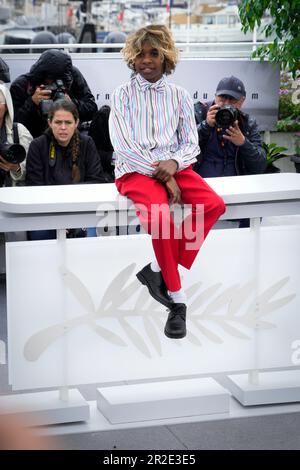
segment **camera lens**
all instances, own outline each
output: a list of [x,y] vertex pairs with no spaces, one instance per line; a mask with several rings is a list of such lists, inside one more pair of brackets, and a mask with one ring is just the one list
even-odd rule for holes
[[20,144],[11,144],[7,143],[5,144],[1,144],[0,147],[0,152],[3,156],[4,159],[11,163],[19,163],[23,161],[25,159],[26,155],[26,151],[24,147]]
[[225,129],[228,128],[233,125],[235,121],[237,118],[237,109],[231,106],[224,106],[217,111],[215,118],[217,127],[220,127]]

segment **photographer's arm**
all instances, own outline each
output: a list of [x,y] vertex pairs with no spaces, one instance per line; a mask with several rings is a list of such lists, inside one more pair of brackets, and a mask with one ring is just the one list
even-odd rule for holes
[[1,169],[7,172],[9,171],[12,172],[20,172],[20,165],[16,163],[11,163],[6,160],[0,155],[0,169]]
[[[19,123],[18,124],[18,130],[20,143],[25,149],[27,155],[29,147],[29,146],[33,139],[30,133],[27,129],[26,127]],[[26,168],[26,158],[24,161],[19,164],[19,169],[16,171],[11,171],[10,174],[12,179],[17,182],[20,182],[25,180]]]
[[[0,155],[0,168],[6,172],[10,172],[11,179],[15,181],[21,181],[25,179],[25,161],[18,163],[14,163],[10,162]],[[19,142],[21,146],[23,146],[27,154],[29,145],[32,140],[32,137],[28,130],[21,124],[18,124],[18,128]],[[9,142],[13,144],[12,138],[13,137],[9,137]]]
[[265,150],[262,145],[262,140],[258,128],[256,121],[252,117],[249,120],[249,131],[245,137],[245,141],[243,145],[239,147],[239,155],[242,159],[246,168],[248,173],[253,174],[260,174],[265,172],[266,166],[266,154]]
[[[206,144],[211,134],[211,133],[215,126],[215,117],[216,113],[220,106],[214,105],[210,106],[208,110],[203,104],[199,103],[198,110],[196,107],[196,113],[195,113],[197,120],[197,129],[199,140],[199,145],[203,148],[202,146]],[[202,112],[199,112],[200,108]],[[201,104],[201,108],[200,107]]]
[[10,90],[13,102],[14,110],[14,120],[23,124],[27,127],[30,127],[32,116],[38,112],[38,108],[32,100],[32,96],[28,95],[27,90],[27,80],[23,75],[14,81],[11,86]]

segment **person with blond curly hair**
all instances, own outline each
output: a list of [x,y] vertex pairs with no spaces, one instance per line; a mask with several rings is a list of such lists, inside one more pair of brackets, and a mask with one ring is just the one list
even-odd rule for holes
[[[155,256],[154,260],[137,273],[138,280],[147,287],[151,296],[170,309],[164,332],[168,338],[183,338],[186,334],[186,295],[182,288],[178,267],[180,265],[190,269],[203,241],[212,226],[225,210],[224,202],[192,168],[199,152],[197,131],[192,100],[187,91],[181,87],[167,81],[165,77],[174,71],[178,60],[178,54],[170,32],[164,25],[151,25],[140,29],[128,38],[122,51],[129,68],[133,71],[130,81],[115,90],[112,97],[112,105],[109,122],[111,140],[116,156],[115,173],[117,190],[132,200],[142,225],[151,236]],[[190,207],[190,213],[183,221],[178,229],[174,223],[168,204],[182,203]]]

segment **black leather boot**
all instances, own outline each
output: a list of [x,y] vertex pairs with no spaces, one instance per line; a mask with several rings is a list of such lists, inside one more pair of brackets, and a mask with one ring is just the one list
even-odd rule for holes
[[165,327],[164,331],[165,335],[169,338],[173,338],[178,339],[186,337],[186,310],[187,308],[185,304],[181,303],[174,303],[172,307],[170,308],[170,312]]
[[167,288],[163,278],[161,272],[154,272],[151,268],[151,264],[147,264],[141,271],[136,274],[136,276],[141,283],[147,287],[151,296],[156,300],[170,309],[173,304],[173,302],[171,298],[168,294]]

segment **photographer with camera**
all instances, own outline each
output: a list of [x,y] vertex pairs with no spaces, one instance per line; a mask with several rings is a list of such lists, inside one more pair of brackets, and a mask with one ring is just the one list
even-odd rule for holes
[[72,63],[71,57],[63,51],[56,49],[49,49],[41,54],[38,60],[31,68],[29,73],[19,76],[12,84],[10,89],[14,106],[15,115],[15,119],[19,122],[23,123],[29,130],[34,138],[43,134],[47,127],[47,115],[52,103],[59,99],[68,99],[74,103],[78,109],[80,122],[93,120],[92,119],[97,110],[97,106],[95,100],[85,79],[81,73]]
[[[54,102],[49,112],[48,119],[49,128],[39,137],[33,140],[29,148],[26,165],[26,186],[38,186],[97,183],[106,183],[106,179],[104,175],[99,156],[92,138],[80,133],[77,128],[79,123],[79,116],[78,111],[75,105],[71,100],[61,99]],[[56,230],[40,230],[38,231],[28,232],[28,238],[31,240],[56,238]],[[71,236],[85,236],[85,234],[73,235],[75,229],[70,232]]]
[[32,137],[26,128],[22,124],[16,123],[13,124],[13,116],[14,118],[13,106],[10,92],[4,84],[0,84],[0,187],[7,186],[14,186],[20,184],[25,178],[25,159]]
[[246,91],[243,82],[237,78],[233,76],[222,78],[217,87],[214,101],[209,103],[196,102],[194,108],[201,151],[198,162],[194,165],[194,170],[203,177],[217,177],[264,173],[266,166],[266,155],[255,119],[241,111],[246,97]]

